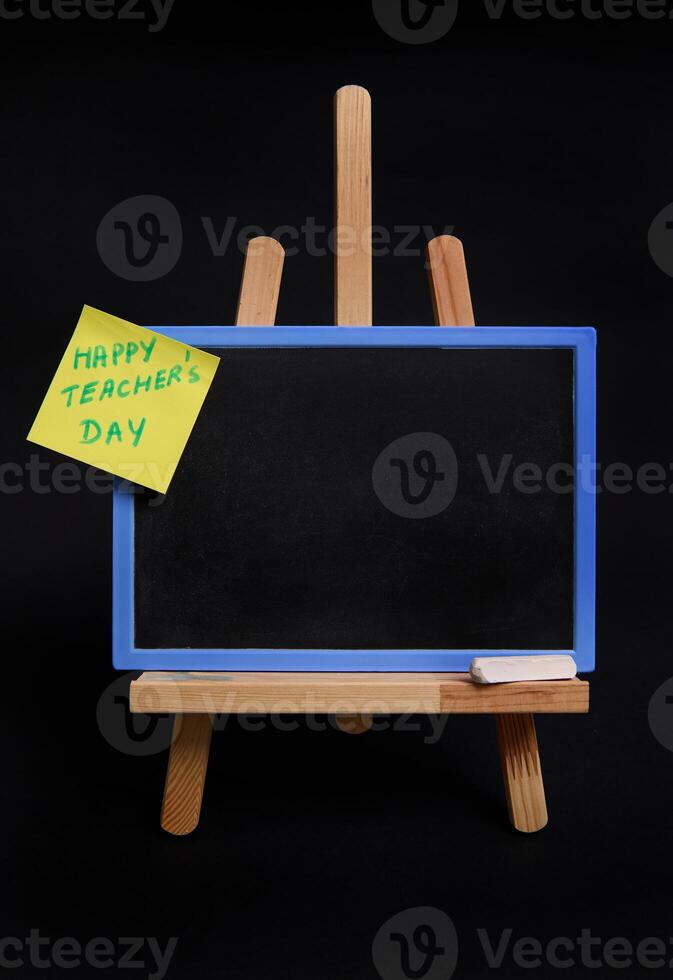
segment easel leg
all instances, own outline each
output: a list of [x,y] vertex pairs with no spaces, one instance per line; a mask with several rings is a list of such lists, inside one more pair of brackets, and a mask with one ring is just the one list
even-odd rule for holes
[[161,827],[173,835],[187,835],[198,825],[204,788],[212,730],[212,720],[209,714],[186,714],[176,716],[170,753],[161,816]]
[[533,714],[498,714],[496,718],[498,740],[509,815],[512,825],[521,832],[530,833],[542,829],[547,823],[548,819],[534,719]]
[[[543,828],[548,820],[534,720],[533,714],[497,714],[496,719],[500,755],[510,821],[516,829],[523,832],[534,832]],[[438,326],[475,325],[462,244],[452,236],[439,236],[427,245],[427,256],[435,321]]]

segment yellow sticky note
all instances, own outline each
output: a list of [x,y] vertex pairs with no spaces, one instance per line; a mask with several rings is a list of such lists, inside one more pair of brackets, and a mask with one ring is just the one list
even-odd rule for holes
[[27,438],[31,441],[163,493],[167,490],[219,364],[218,357],[92,308],[86,305]]

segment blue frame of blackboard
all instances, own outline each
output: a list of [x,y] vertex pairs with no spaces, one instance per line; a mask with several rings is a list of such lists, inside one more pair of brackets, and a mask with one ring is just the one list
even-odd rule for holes
[[402,672],[467,671],[474,656],[542,655],[559,652],[573,656],[580,672],[593,671],[595,664],[595,554],[596,514],[595,467],[596,411],[596,331],[590,327],[413,327],[395,328],[373,327],[150,327],[163,335],[199,348],[226,347],[426,347],[449,348],[565,348],[574,350],[575,477],[575,531],[574,650],[397,650],[187,649],[140,649],[134,645],[134,494],[117,479],[113,499],[113,659],[115,668],[127,670],[350,671],[398,671]]

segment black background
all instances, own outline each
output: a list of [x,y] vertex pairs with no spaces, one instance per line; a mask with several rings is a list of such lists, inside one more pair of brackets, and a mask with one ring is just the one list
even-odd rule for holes
[[[554,462],[573,463],[573,356],[571,350],[436,350],[428,349],[236,350],[214,347],[221,363],[167,496],[140,492],[135,500],[134,645],[141,648],[342,649],[416,650],[573,649],[573,496],[542,484],[536,494],[522,493],[511,478],[503,482],[502,493],[491,493],[477,457],[478,451],[495,472],[506,453],[547,473]],[[456,499],[430,519],[410,520],[384,507],[372,481],[373,464],[398,438],[429,431],[450,439],[456,466],[437,461],[448,491],[457,468]],[[413,474],[412,493],[423,489],[425,482]]]
[[[439,42],[412,47],[385,36],[367,4],[213,4],[177,0],[165,31],[151,35],[143,22],[0,20],[2,162],[3,458],[24,465],[36,449],[23,440],[84,302],[143,324],[232,322],[243,260],[236,248],[214,258],[199,218],[275,227],[331,220],[332,94],[344,82],[363,83],[374,96],[374,219],[378,224],[451,225],[466,247],[478,324],[595,325],[599,332],[599,446],[603,463],[670,460],[670,317],[673,283],[653,262],[646,243],[650,221],[673,197],[671,21],[487,18],[480,4],[463,2],[454,28]],[[373,936],[389,916],[424,904],[447,911],[459,931],[459,977],[491,976],[474,931],[479,927],[548,939],[589,929],[602,938],[672,936],[670,832],[673,760],[648,727],[648,702],[670,673],[670,495],[602,493],[599,503],[598,654],[590,716],[539,718],[538,727],[551,821],[536,837],[517,836],[506,821],[491,720],[452,717],[440,742],[426,745],[427,720],[414,732],[388,731],[357,737],[308,729],[245,731],[234,721],[214,737],[202,826],[184,841],[164,836],[157,825],[166,753],[137,758],[121,752],[123,721],[107,742],[97,725],[95,703],[115,677],[110,665],[110,497],[85,491],[70,495],[25,491],[3,497],[2,849],[2,935],[22,937],[33,927],[50,937],[179,936],[169,976],[377,978],[370,953]],[[107,210],[128,196],[162,194],[179,208],[184,232],[183,255],[172,273],[151,283],[128,283],[105,268],[96,250],[96,229]],[[422,258],[387,255],[375,261],[375,323],[397,325],[431,322],[431,310]],[[331,322],[332,261],[301,252],[287,261],[278,323]],[[548,976],[552,969],[522,970],[507,960],[500,977]],[[595,974],[579,964],[568,976]],[[634,966],[627,976],[657,975]],[[46,975],[27,966],[15,975]]]

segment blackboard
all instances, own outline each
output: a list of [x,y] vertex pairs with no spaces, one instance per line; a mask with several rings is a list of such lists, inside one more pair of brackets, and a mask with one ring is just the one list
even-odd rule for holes
[[[359,655],[364,668],[397,669],[406,650],[411,662],[462,670],[476,652],[575,651],[579,647],[577,604],[578,491],[571,477],[578,455],[576,346],[454,346],[396,344],[344,346],[344,330],[332,329],[342,338],[339,346],[209,346],[222,361],[167,496],[141,492],[133,495],[132,648],[152,656],[169,650],[163,666],[174,666],[183,649],[191,667],[249,666],[245,651],[265,651],[260,667],[311,663],[356,670]],[[423,331],[439,344],[439,331],[429,328]]]

